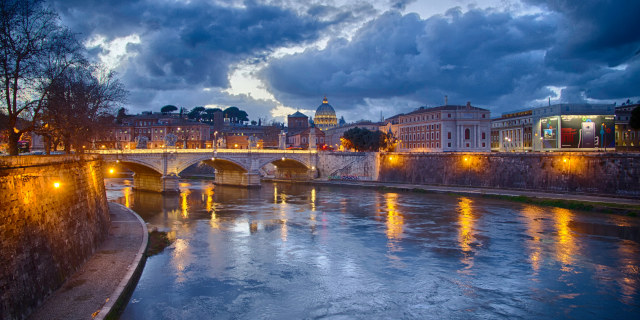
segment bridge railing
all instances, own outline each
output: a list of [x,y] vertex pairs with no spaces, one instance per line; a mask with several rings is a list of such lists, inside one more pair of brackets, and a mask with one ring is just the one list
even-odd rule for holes
[[88,150],[84,151],[87,153],[111,155],[124,154],[151,154],[174,153],[187,153],[191,154],[196,153],[209,153],[213,154],[214,152],[219,153],[253,153],[276,154],[314,154],[318,152],[317,150],[291,150],[269,149],[223,149],[219,148],[215,150],[213,149],[184,149],[172,148],[170,149],[128,149],[124,150],[116,149],[108,149]]

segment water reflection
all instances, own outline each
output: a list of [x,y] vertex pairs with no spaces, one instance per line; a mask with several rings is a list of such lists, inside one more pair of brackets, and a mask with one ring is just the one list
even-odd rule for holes
[[539,270],[543,258],[542,253],[543,247],[542,249],[541,235],[544,229],[544,221],[540,216],[540,211],[538,207],[527,205],[523,207],[521,212],[525,219],[524,223],[526,227],[526,234],[529,236],[526,245],[528,250],[529,260],[535,276]]
[[496,318],[503,317],[540,318],[624,318],[639,311],[640,248],[637,242],[593,231],[591,225],[611,225],[638,228],[638,220],[613,219],[609,216],[587,215],[564,209],[553,209],[478,198],[377,191],[364,189],[265,183],[260,190],[214,186],[209,182],[191,181],[181,187],[179,194],[165,195],[133,191],[121,182],[109,192],[118,196],[112,199],[128,205],[148,222],[149,227],[174,232],[176,242],[160,254],[149,258],[142,276],[121,319],[280,318],[397,318],[399,313],[408,318],[433,318],[436,307],[440,318]]
[[575,242],[574,236],[569,226],[573,214],[570,210],[561,208],[553,208],[552,215],[557,235],[557,244],[555,249],[556,259],[562,263],[562,270],[567,272],[572,271],[573,256],[579,252],[576,252],[577,248]]
[[465,266],[463,271],[469,271],[473,266],[474,262],[472,253],[472,244],[475,240],[474,235],[474,218],[472,208],[473,201],[469,198],[463,197],[459,199],[458,206],[458,222],[459,226],[458,237],[458,242],[463,254],[461,261]]
[[402,238],[404,219],[403,215],[398,211],[398,207],[397,203],[398,195],[397,193],[386,193],[385,196],[387,213],[386,228],[386,233],[388,241],[388,245],[391,251],[399,251],[402,249],[399,245],[400,241]]

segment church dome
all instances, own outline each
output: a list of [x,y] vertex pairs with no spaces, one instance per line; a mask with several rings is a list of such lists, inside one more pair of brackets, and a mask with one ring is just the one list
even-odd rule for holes
[[326,130],[332,128],[337,127],[337,119],[336,114],[334,109],[328,102],[327,98],[324,97],[322,104],[317,108],[314,119],[314,123],[316,127],[322,130]]

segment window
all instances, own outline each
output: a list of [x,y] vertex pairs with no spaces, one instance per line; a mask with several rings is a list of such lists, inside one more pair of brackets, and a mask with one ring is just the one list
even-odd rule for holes
[[486,115],[484,114],[482,114],[482,118],[485,118]]
[[484,132],[482,132],[482,140],[486,139],[486,133]]
[[[464,136],[465,136],[465,140],[469,140],[470,138],[470,129],[466,128],[468,129],[465,129]],[[468,147],[468,144],[467,145]]]
[[451,135],[452,136],[450,131],[449,133],[448,131],[448,139],[451,139]]
[[451,146],[451,142],[449,142],[448,145],[449,149]]
[[485,147],[485,143],[483,141],[482,145],[483,149]]
[[448,118],[451,118],[451,114],[448,114]]

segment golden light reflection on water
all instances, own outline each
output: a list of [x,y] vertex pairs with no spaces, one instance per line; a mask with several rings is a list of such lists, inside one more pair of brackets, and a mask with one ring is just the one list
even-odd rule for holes
[[124,187],[122,190],[124,197],[125,202],[125,206],[128,208],[131,208],[131,202],[133,194],[133,188],[131,187]]
[[206,195],[206,208],[207,212],[210,212],[215,213],[215,205],[213,197],[214,193],[214,188],[213,186],[209,186],[205,189],[205,193],[202,195]]
[[531,240],[527,241],[527,248],[529,252],[529,261],[533,270],[537,273],[542,262],[542,250],[543,250],[540,236],[544,229],[544,223],[542,219],[540,219],[540,211],[537,207],[531,206],[525,206],[522,211],[522,213],[525,218],[526,232],[531,238]]
[[311,209],[312,211],[316,211],[316,189],[314,188],[312,188],[311,193]]
[[570,229],[569,224],[572,218],[572,213],[570,210],[561,208],[554,208],[552,213],[553,215],[554,227],[557,234],[555,253],[556,259],[563,264],[562,271],[571,271],[572,269],[570,266],[573,262],[577,247],[574,236]]
[[402,237],[404,225],[404,218],[401,212],[398,211],[398,207],[397,203],[398,199],[398,193],[386,193],[385,196],[386,207],[387,211],[386,228],[386,234],[388,241],[388,245],[392,251],[398,251],[402,249],[402,248],[398,246],[398,242]]
[[475,240],[473,228],[474,228],[474,219],[472,206],[473,202],[471,199],[465,197],[461,197],[458,203],[458,223],[459,227],[458,238],[458,242],[460,247],[463,252],[463,256],[461,262],[466,265],[465,270],[468,270],[473,267],[474,263],[473,256],[470,254],[473,252],[471,245]]
[[188,196],[191,192],[191,190],[186,188],[180,190],[181,204],[181,214],[183,218],[188,218],[189,216],[189,207],[187,199]]

